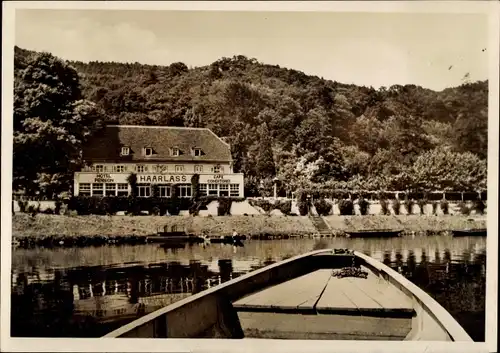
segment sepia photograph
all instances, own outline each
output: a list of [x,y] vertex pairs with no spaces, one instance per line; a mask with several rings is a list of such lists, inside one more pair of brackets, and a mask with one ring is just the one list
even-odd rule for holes
[[[388,2],[340,2],[307,4],[227,2],[157,2],[10,2],[4,25],[2,78],[2,350],[45,351],[59,343],[64,351],[146,351],[165,350],[198,351],[315,349],[336,353],[355,346],[357,351],[391,350],[429,349],[443,343],[442,351],[488,352],[496,350],[498,213],[498,94],[499,6],[490,2]],[[184,349],[173,346],[183,338]]]

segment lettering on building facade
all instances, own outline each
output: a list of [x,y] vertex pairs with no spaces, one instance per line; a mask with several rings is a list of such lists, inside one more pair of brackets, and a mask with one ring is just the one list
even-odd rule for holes
[[138,178],[138,183],[171,183],[184,182],[188,182],[188,179],[186,175],[139,175]]
[[221,175],[215,175],[214,174],[213,179],[207,180],[207,183],[212,184],[217,184],[230,183],[230,181],[231,180],[227,179],[222,178],[225,176]]
[[100,173],[98,174],[97,174],[94,180],[94,183],[114,183],[114,179],[112,178],[110,174],[106,173]]

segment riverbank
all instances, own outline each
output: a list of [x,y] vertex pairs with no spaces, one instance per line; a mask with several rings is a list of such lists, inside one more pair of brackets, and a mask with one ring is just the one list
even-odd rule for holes
[[[305,216],[268,216],[262,215],[207,217],[194,217],[174,216],[170,217],[152,216],[71,216],[38,214],[34,216],[19,213],[13,216],[13,242],[32,243],[39,245],[59,243],[67,245],[98,245],[108,243],[145,243],[147,236],[155,234],[166,227],[167,230],[175,229],[193,234],[203,234],[218,236],[230,235],[236,230],[239,234],[249,236],[269,236],[273,237],[290,236],[313,236],[318,233],[310,219]],[[403,230],[405,234],[411,233],[438,234],[449,230],[473,228],[486,228],[486,217],[450,215],[444,216],[396,215],[380,216],[332,216],[322,217],[334,236],[342,236],[345,231],[374,229]]]

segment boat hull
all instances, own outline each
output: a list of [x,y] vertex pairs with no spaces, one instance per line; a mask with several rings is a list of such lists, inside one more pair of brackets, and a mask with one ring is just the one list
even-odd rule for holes
[[400,230],[395,231],[393,230],[368,230],[364,231],[345,231],[345,232],[349,238],[385,238],[396,237],[400,236],[400,235],[402,231]]
[[452,233],[454,237],[477,236],[486,237],[487,235],[487,230],[485,229],[471,229],[469,230],[453,230]]
[[[361,253],[326,250],[320,250],[282,261],[252,272],[201,292],[143,317],[110,333],[104,337],[171,338],[220,338],[307,339],[419,340],[438,341],[471,341],[470,337],[448,312],[424,292],[401,275],[383,264]],[[366,284],[362,276],[354,277],[344,276],[346,268],[367,270]],[[366,297],[367,293],[374,298],[378,296],[379,303]],[[338,292],[341,286],[344,294]],[[384,293],[383,287],[390,291]]]

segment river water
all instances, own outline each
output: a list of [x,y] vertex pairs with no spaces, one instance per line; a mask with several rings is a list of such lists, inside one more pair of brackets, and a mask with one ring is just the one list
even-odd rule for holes
[[428,293],[453,315],[475,341],[484,341],[485,322],[486,238],[478,237],[455,238],[447,236],[421,237],[416,236],[386,239],[352,239],[340,238],[269,240],[247,240],[242,248],[219,244],[204,245],[187,245],[180,248],[166,248],[153,244],[134,246],[108,246],[83,248],[33,249],[14,249],[12,260],[12,299],[11,336],[22,337],[99,337],[116,328],[141,316],[185,297],[253,270],[293,256],[317,249],[328,248],[347,248],[360,251],[392,267]]

